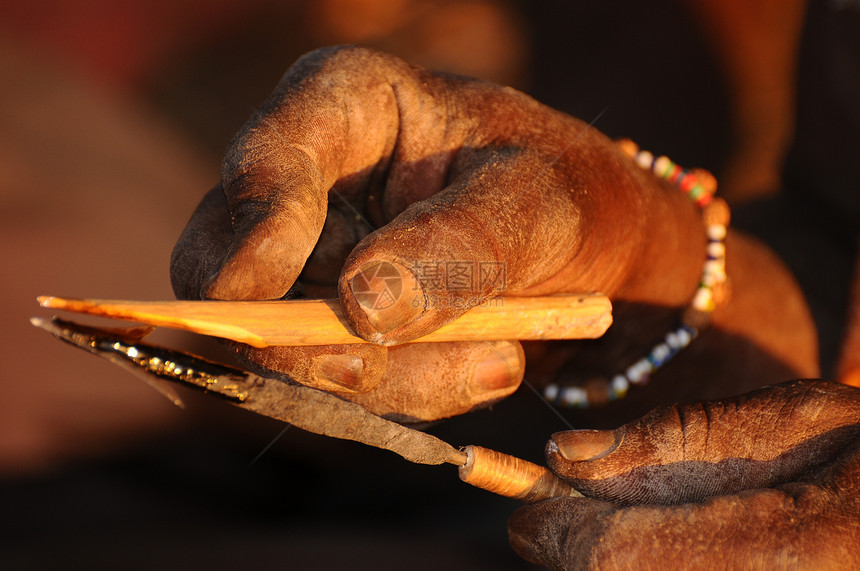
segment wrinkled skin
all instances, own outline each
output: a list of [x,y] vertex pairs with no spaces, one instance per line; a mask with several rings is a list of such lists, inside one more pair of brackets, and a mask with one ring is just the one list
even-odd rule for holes
[[[526,353],[517,341],[402,345],[458,317],[471,304],[494,295],[542,295],[563,292],[599,291],[613,298],[615,326],[583,355],[577,342],[530,347],[534,369],[544,380],[580,371],[607,374],[642,355],[668,329],[691,298],[699,280],[706,242],[700,212],[683,194],[639,168],[596,129],[542,105],[520,92],[479,81],[428,72],[385,54],[349,47],[318,50],[302,58],[289,70],[268,100],[239,132],[225,155],[221,181],[202,201],[174,249],[170,271],[175,292],[180,298],[277,299],[295,292],[298,279],[310,296],[338,295],[350,326],[374,345],[301,348],[235,349],[246,364],[336,393],[380,414],[403,420],[424,421],[454,416],[512,394],[524,376]],[[730,395],[784,379],[818,374],[815,335],[804,301],[789,273],[765,247],[746,237],[731,232],[727,240],[728,273],[733,281],[733,301],[715,313],[712,328],[638,393],[604,417],[628,419],[672,398],[711,398]],[[422,262],[504,263],[506,279],[481,281],[466,289],[420,279]],[[381,262],[391,263],[403,292],[391,307],[366,307],[351,287]],[[357,285],[359,294],[384,282]],[[686,382],[693,370],[698,382]]]
[[860,389],[823,381],[794,381],[729,399],[660,408],[614,431],[574,431],[554,435],[546,451],[551,467],[589,497],[556,499],[518,509],[509,522],[511,543],[522,557],[556,568],[573,569],[662,568],[669,562],[673,568],[760,568],[857,569],[860,559]]
[[[341,395],[378,414],[409,421],[427,421],[463,413],[511,394],[523,378],[527,354],[517,341],[402,345],[458,317],[468,305],[494,295],[538,295],[599,290],[613,299],[615,323],[601,341],[543,343],[527,348],[536,381],[610,372],[642,355],[675,321],[698,285],[706,243],[700,211],[681,193],[638,167],[596,129],[544,106],[514,90],[474,80],[431,73],[384,54],[358,48],[330,48],[307,54],[288,71],[272,95],[237,135],[224,158],[221,182],[205,196],[173,251],[171,275],[176,295],[183,298],[276,299],[291,295],[338,296],[350,327],[373,344],[306,348],[233,348],[248,365]],[[590,432],[598,443],[621,443],[602,460],[571,462],[583,436],[555,436],[569,458],[550,447],[550,466],[596,499],[560,499],[521,509],[510,521],[512,543],[523,557],[554,566],[666,561],[706,562],[724,552],[742,559],[753,552],[778,563],[802,550],[811,557],[830,555],[823,547],[837,528],[855,533],[856,504],[842,492],[856,419],[857,395],[844,387],[800,383],[732,401],[659,410],[615,432]],[[786,379],[818,375],[816,336],[806,305],[792,277],[769,250],[749,238],[730,231],[726,244],[733,299],[714,313],[711,327],[643,388],[581,422],[622,423],[670,401],[728,397]],[[465,290],[422,280],[421,263],[428,261],[502,262],[506,280],[482,283]],[[388,276],[400,284],[393,305],[367,304],[367,292],[380,293]],[[801,531],[789,524],[801,515],[816,523]],[[388,262],[383,279],[376,275],[382,262]]]

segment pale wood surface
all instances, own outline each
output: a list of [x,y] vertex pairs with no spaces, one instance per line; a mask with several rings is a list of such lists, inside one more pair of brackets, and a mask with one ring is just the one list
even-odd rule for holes
[[[229,339],[257,347],[284,345],[300,346],[357,343],[367,342],[354,334],[345,319],[337,300],[244,301],[130,301],[62,298],[42,295],[38,300],[42,307],[179,329]],[[606,297],[596,294],[579,294],[536,297],[507,297],[493,298],[470,310],[458,319],[415,341],[427,342],[461,341],[580,339],[600,337],[612,323],[611,304]]]

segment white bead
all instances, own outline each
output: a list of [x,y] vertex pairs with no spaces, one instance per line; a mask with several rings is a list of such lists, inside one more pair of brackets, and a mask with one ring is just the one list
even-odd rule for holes
[[667,344],[671,349],[675,350],[682,349],[681,340],[677,332],[671,331],[666,335],[665,340]]
[[685,348],[692,341],[692,337],[686,329],[682,328],[676,332],[677,339],[679,344],[677,348],[680,349]]
[[648,376],[653,371],[653,366],[647,358],[643,358],[627,369],[626,374],[627,378],[634,384],[640,384],[647,380]]
[[558,395],[559,389],[558,384],[552,383],[544,388],[544,397],[551,402],[555,402]]
[[654,161],[653,166],[653,172],[659,176],[662,176],[671,165],[671,161],[668,157],[664,156],[660,156]]
[[629,387],[629,382],[627,378],[623,375],[616,375],[611,382],[611,387],[614,394],[616,398],[621,398],[625,396],[628,391]]
[[709,260],[704,263],[703,268],[703,273],[710,273],[716,276],[721,275],[725,273],[725,262],[722,260]]
[[636,155],[636,162],[641,168],[646,169],[650,169],[653,161],[653,156],[650,152],[646,151],[642,151]]
[[676,333],[671,331],[666,335],[665,340],[669,347],[673,349],[679,349],[679,342]]
[[579,387],[569,386],[562,389],[561,396],[561,404],[571,407],[576,406],[587,406],[587,392],[583,389]]
[[640,372],[639,368],[634,365],[629,368],[626,372],[626,375],[633,384],[639,384],[642,379],[643,374]]
[[712,240],[722,240],[726,237],[727,231],[726,226],[719,224],[713,224],[708,226],[707,227],[707,236]]
[[707,253],[711,256],[717,258],[721,258],[725,257],[725,244],[721,242],[709,242],[707,249]]
[[652,353],[653,358],[657,361],[662,363],[669,355],[672,352],[669,346],[665,344],[659,344],[653,348]]
[[715,284],[724,282],[727,278],[725,270],[723,266],[713,266],[715,267],[705,268],[701,280],[703,285],[709,287]]
[[709,288],[702,287],[697,290],[692,301],[692,305],[696,310],[706,312],[711,310],[712,308],[713,297],[712,292]]

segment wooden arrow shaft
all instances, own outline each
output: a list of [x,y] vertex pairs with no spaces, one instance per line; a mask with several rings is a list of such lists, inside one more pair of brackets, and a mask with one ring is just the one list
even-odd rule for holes
[[[43,307],[179,329],[229,339],[257,347],[284,345],[300,346],[363,343],[367,342],[356,336],[349,326],[337,300],[241,301],[128,301],[66,298],[43,296],[38,299]],[[471,309],[458,319],[415,341],[426,342],[462,341],[578,339],[600,337],[612,322],[610,302],[605,296],[593,294],[535,297],[505,297],[491,298]]]

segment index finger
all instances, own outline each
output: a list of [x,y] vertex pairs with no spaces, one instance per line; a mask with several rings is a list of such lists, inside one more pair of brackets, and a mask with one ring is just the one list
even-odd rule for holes
[[405,74],[411,69],[399,60],[357,48],[335,48],[312,52],[291,67],[270,97],[233,139],[222,166],[222,182],[233,236],[221,259],[202,284],[202,296],[215,299],[276,299],[284,295],[298,277],[315,246],[325,223],[329,190],[337,183],[345,184],[346,200],[361,190],[392,153],[398,129],[399,113],[391,78]]

